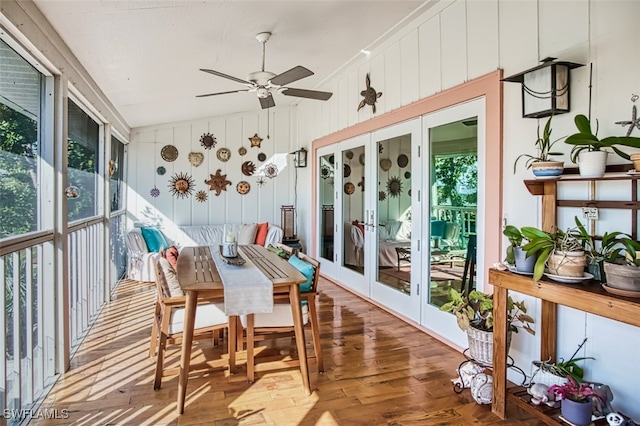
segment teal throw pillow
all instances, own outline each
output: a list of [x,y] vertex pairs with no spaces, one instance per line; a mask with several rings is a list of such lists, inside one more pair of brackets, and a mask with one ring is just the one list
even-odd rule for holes
[[169,246],[163,234],[155,227],[142,227],[141,232],[145,241],[147,245],[149,252],[159,252],[161,248],[167,249]]
[[294,255],[289,259],[289,263],[297,269],[307,278],[306,282],[300,284],[300,292],[308,292],[311,290],[314,274],[314,267],[308,263],[300,259]]

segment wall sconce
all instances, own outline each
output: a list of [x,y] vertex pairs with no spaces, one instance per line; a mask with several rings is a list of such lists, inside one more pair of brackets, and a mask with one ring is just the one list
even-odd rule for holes
[[307,167],[307,157],[308,151],[303,147],[298,150],[290,153],[294,155],[294,166],[297,168],[303,168]]
[[570,70],[585,65],[569,62],[555,62],[555,58],[548,57],[542,60],[542,64],[512,76],[502,79],[502,81],[522,83],[522,114],[524,118],[540,118],[570,112]]
[[284,232],[283,235],[283,240],[289,240],[295,238],[295,209],[293,205],[281,205],[281,226]]

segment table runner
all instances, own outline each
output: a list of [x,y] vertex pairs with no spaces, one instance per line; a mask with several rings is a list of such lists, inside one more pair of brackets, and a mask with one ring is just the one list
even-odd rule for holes
[[211,247],[212,256],[224,287],[224,302],[225,312],[228,316],[235,315],[244,315],[252,313],[273,313],[273,284],[249,259],[245,258],[246,263],[241,266],[230,265],[224,262],[217,248]]

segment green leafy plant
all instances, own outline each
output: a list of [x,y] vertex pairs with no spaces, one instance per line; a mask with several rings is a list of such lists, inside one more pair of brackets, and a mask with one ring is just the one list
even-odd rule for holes
[[[488,295],[482,292],[475,290],[470,292],[468,296],[461,294],[452,287],[449,292],[450,297],[450,301],[441,306],[440,310],[447,312],[452,312],[456,315],[457,323],[461,330],[466,331],[470,326],[485,331],[492,331],[494,322],[493,307],[494,309],[493,295]],[[533,318],[527,314],[527,309],[523,301],[516,302],[510,297],[508,297],[507,306],[507,321],[508,329],[517,332],[521,328],[525,330],[530,334],[535,335],[535,331],[529,325],[535,322]]]
[[567,383],[561,385],[555,384],[550,387],[548,390],[563,399],[568,399],[577,402],[581,402],[588,401],[591,397],[595,397],[601,400],[603,399],[596,393],[594,391],[592,384],[588,383],[580,383],[570,376],[569,375]]
[[559,230],[554,233],[546,232],[534,227],[522,227],[521,231],[525,238],[529,239],[529,243],[525,244],[523,248],[526,252],[528,257],[537,253],[538,257],[534,269],[533,280],[538,281],[543,275],[547,261],[551,254],[557,251],[562,252],[583,251],[581,242],[575,229],[569,229],[566,231]]
[[523,154],[517,157],[514,163],[514,174],[516,171],[517,165],[520,158],[527,158],[525,165],[527,169],[530,169],[533,163],[540,162],[555,161],[549,157],[556,155],[562,155],[562,152],[556,152],[550,151],[555,143],[562,139],[562,137],[555,140],[551,141],[550,137],[552,132],[551,125],[552,116],[550,116],[545,125],[542,135],[540,135],[540,127],[538,124],[537,133],[537,138],[534,144],[537,150],[537,155]]
[[636,241],[628,236],[621,238],[617,240],[622,244],[624,248],[621,252],[622,254],[624,251],[624,262],[629,266],[640,267],[640,260],[638,257],[638,252],[640,252],[640,244]]
[[640,138],[628,136],[610,136],[600,140],[597,135],[598,131],[598,122],[596,119],[596,125],[595,134],[592,130],[590,120],[585,116],[580,114],[573,118],[578,132],[566,138],[565,143],[573,146],[570,157],[572,162],[576,163],[578,155],[583,151],[600,151],[604,148],[611,148],[616,154],[625,159],[630,160],[630,156],[616,147],[616,145],[640,148]]
[[518,228],[512,225],[507,225],[503,231],[503,235],[505,235],[511,244],[506,248],[506,257],[505,261],[509,264],[515,264],[515,255],[514,248],[523,246],[523,241],[529,242],[528,241],[521,232]]

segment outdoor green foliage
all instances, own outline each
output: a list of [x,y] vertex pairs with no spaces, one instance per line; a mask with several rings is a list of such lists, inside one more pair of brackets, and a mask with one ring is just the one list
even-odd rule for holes
[[624,159],[630,160],[630,156],[624,152],[618,149],[615,145],[626,146],[640,148],[640,138],[636,137],[624,136],[619,137],[615,136],[610,136],[600,140],[597,136],[598,130],[598,123],[597,119],[595,133],[591,130],[591,124],[589,120],[586,116],[580,114],[575,117],[574,121],[578,132],[568,137],[564,142],[573,146],[571,153],[571,161],[576,163],[579,153],[585,150],[590,151],[599,151],[607,147],[612,148],[614,152]]
[[[470,326],[483,331],[492,331],[494,323],[493,307],[494,309],[493,295],[488,295],[482,292],[475,290],[471,291],[468,296],[460,294],[456,289],[450,288],[450,301],[441,306],[440,310],[447,312],[452,312],[456,315],[457,323],[461,330],[466,331]],[[507,305],[507,324],[509,330],[517,332],[520,327],[535,336],[535,332],[530,325],[535,322],[533,318],[527,314],[527,309],[523,301],[515,302],[509,295]]]
[[72,199],[68,200],[68,219],[70,222],[76,220],[91,217],[97,214],[95,198],[96,190],[96,178],[97,168],[96,153],[91,149],[71,139],[68,139],[68,174],[69,184],[78,187],[80,191],[80,197],[76,199]]
[[516,168],[519,160],[523,157],[527,158],[525,165],[527,169],[530,169],[533,163],[540,162],[555,161],[550,157],[553,155],[561,155],[564,153],[551,151],[554,144],[559,141],[562,137],[553,141],[549,140],[552,132],[551,125],[552,116],[550,116],[546,123],[542,135],[540,135],[540,127],[538,124],[537,133],[537,138],[534,144],[538,152],[537,155],[523,154],[517,157],[514,163],[514,173],[516,172]]
[[[437,185],[438,197],[438,204],[447,204],[453,206],[475,206],[477,203],[477,155],[459,155],[447,157],[435,157],[435,173]],[[461,186],[467,189],[469,192],[462,192],[458,190]]]
[[37,176],[37,161],[38,141],[37,122],[1,103],[0,106],[0,238],[35,231],[37,227],[37,196],[36,192]]

